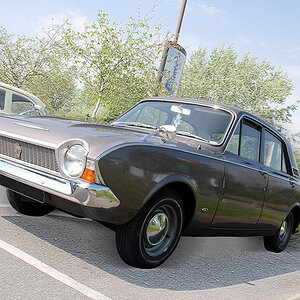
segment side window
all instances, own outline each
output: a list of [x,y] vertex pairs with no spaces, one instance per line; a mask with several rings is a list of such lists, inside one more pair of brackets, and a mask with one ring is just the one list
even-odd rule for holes
[[259,127],[245,120],[244,119],[242,126],[241,134],[240,149],[240,156],[257,162],[259,161],[260,144],[260,140],[261,132]]
[[260,147],[261,131],[260,127],[246,120],[242,120],[242,125],[237,126],[234,133],[228,146],[227,151],[240,156],[244,158],[258,162],[259,160]]
[[5,105],[5,98],[6,92],[4,90],[0,90],[0,110],[3,110]]
[[31,101],[19,95],[15,94],[13,94],[12,99],[12,103],[11,107],[12,113],[19,114],[23,112],[29,111],[33,109],[33,105],[34,105]]
[[283,149],[281,141],[271,134],[265,130],[264,156],[264,165],[283,172],[287,172],[286,161],[285,161]]

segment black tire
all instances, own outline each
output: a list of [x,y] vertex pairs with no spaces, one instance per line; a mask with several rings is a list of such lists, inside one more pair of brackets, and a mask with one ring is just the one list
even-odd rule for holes
[[293,215],[291,212],[286,218],[281,225],[281,226],[274,236],[264,236],[264,245],[266,249],[266,250],[277,253],[282,252],[287,246],[290,240],[293,229],[294,220]]
[[48,214],[54,210],[54,207],[48,204],[44,203],[40,203],[20,194],[9,189],[6,190],[8,200],[11,206],[17,211],[25,215],[34,216],[42,216]]
[[140,211],[132,220],[125,224],[117,227],[116,232],[116,244],[118,252],[124,262],[132,266],[140,268],[153,268],[158,266],[164,262],[172,253],[175,249],[179,241],[182,230],[184,214],[182,201],[179,195],[176,191],[170,189],[166,189],[157,193]]

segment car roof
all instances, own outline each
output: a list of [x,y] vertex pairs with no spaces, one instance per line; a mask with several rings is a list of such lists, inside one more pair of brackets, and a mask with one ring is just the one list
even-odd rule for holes
[[24,95],[30,98],[37,104],[41,106],[43,110],[45,107],[45,105],[39,98],[32,94],[26,91],[21,89],[5,83],[1,82],[0,83],[0,88],[3,87],[3,88],[11,90],[11,91],[19,93]]

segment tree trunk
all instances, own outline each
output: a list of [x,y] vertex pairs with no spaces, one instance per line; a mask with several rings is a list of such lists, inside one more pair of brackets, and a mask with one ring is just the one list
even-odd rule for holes
[[102,84],[101,87],[99,94],[99,99],[98,97],[97,103],[94,110],[92,114],[92,123],[95,123],[96,121],[96,115],[100,105],[102,94],[103,94],[104,84]]

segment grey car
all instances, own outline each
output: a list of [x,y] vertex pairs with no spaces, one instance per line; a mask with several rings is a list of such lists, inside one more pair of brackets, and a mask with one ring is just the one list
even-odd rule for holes
[[153,268],[164,262],[176,248],[181,235],[200,236],[263,236],[266,250],[281,252],[287,247],[292,234],[296,232],[300,217],[300,184],[299,173],[290,144],[282,135],[268,124],[249,113],[228,106],[195,99],[156,98],[143,100],[122,116],[109,125],[97,125],[59,118],[44,117],[0,116],[0,184],[6,187],[9,201],[16,210],[27,215],[44,215],[57,208],[76,216],[87,217],[100,222],[115,231],[116,245],[121,258],[130,265],[142,268]]

